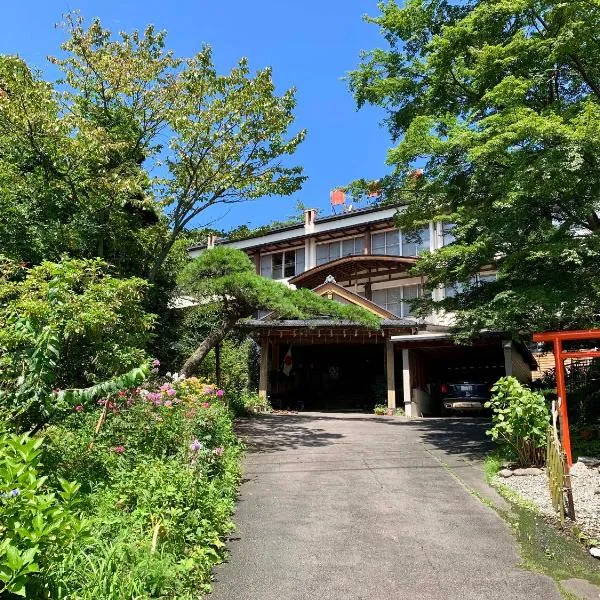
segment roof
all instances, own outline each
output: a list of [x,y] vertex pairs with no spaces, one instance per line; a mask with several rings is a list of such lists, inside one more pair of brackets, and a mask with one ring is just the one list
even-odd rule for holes
[[[379,220],[387,220],[393,217],[398,208],[394,206],[379,206],[356,210],[338,215],[330,215],[326,217],[314,219],[314,230],[307,235],[316,235],[338,229],[346,229],[355,225],[354,221],[360,223],[364,220],[368,222],[375,222]],[[226,244],[243,249],[261,246],[270,241],[288,241],[304,238],[307,234],[304,223],[297,223],[292,225],[275,228],[265,233],[235,240],[219,239],[216,244]],[[206,242],[189,246],[188,251],[201,250],[206,248]],[[377,212],[381,214],[379,219]]]
[[327,276],[332,276],[335,280],[344,281],[351,281],[361,277],[377,275],[379,270],[383,271],[387,274],[405,272],[415,265],[417,259],[413,257],[408,257],[385,255],[371,255],[352,255],[319,265],[290,279],[289,283],[299,287],[315,288],[324,282]]
[[[295,320],[272,320],[250,319],[241,322],[239,326],[259,329],[280,328],[317,328],[321,327],[334,328],[345,328],[349,327],[368,330],[369,328],[365,325],[351,321],[320,318],[315,319]],[[403,319],[400,318],[396,319],[381,319],[381,327],[404,327],[411,328],[416,326],[415,320]]]

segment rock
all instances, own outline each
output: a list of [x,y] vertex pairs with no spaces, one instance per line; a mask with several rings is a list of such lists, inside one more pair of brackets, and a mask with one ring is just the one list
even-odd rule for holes
[[506,468],[499,471],[498,474],[500,477],[505,478],[511,477],[513,475],[513,471],[509,469]]
[[596,457],[592,457],[580,456],[577,462],[583,463],[585,466],[591,468],[600,467],[600,459]]
[[589,551],[590,555],[596,558],[600,559],[600,548],[598,547],[593,547],[589,549]]
[[530,467],[532,468],[523,468],[515,469],[513,473],[516,476],[518,476],[539,475],[543,473],[543,469],[536,468]]

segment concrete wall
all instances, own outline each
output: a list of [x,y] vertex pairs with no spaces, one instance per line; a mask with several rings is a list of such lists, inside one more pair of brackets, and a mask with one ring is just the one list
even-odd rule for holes
[[528,383],[532,381],[532,373],[529,365],[517,349],[512,341],[506,341],[503,343],[505,362],[505,370],[507,376],[513,376],[523,383]]

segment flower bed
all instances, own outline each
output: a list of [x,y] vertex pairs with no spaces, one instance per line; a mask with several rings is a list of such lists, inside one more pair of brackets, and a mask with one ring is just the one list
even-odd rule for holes
[[[47,549],[35,558],[35,567],[27,576],[27,597],[78,598],[84,599],[163,598],[191,599],[208,590],[212,566],[223,558],[224,537],[233,527],[230,518],[234,505],[239,475],[240,446],[233,432],[232,418],[221,391],[204,381],[193,379],[160,382],[130,391],[124,390],[92,406],[77,405],[64,421],[49,428],[45,433],[40,464],[36,464],[40,490],[57,498],[63,482],[76,480],[80,485],[77,502],[69,502],[68,511],[78,519],[78,532]],[[7,480],[0,491],[7,493],[0,504],[0,522],[10,502],[14,513],[25,495],[12,491],[18,487]],[[4,536],[12,539],[18,552],[27,551],[18,535],[9,529]]]

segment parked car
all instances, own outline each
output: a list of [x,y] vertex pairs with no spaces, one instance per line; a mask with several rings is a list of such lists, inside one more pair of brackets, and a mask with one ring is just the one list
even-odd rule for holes
[[484,405],[490,398],[490,385],[486,383],[467,381],[441,384],[440,391],[443,414],[447,414],[465,412],[482,412],[484,409]]

